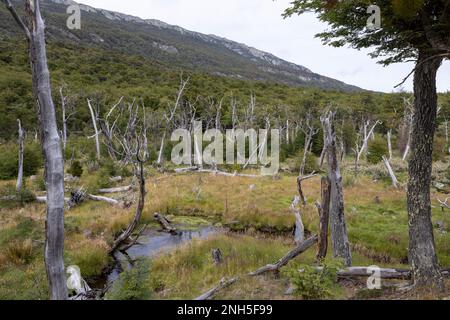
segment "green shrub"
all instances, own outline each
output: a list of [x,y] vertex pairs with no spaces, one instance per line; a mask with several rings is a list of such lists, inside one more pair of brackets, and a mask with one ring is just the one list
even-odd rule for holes
[[[306,158],[305,169],[305,174],[310,174],[310,173],[319,171],[318,159],[314,154],[310,153],[308,153]],[[294,168],[292,168],[295,172],[299,172],[300,170],[301,163],[303,158],[303,150],[300,150],[297,154],[296,156]]]
[[342,263],[333,262],[324,265],[322,269],[319,271],[309,265],[301,266],[294,266],[284,271],[284,274],[287,275],[294,287],[294,294],[306,300],[325,299],[334,297],[333,289],[337,286],[337,271],[342,268]]
[[45,191],[46,189],[45,180],[43,175],[38,174],[38,175],[34,176],[36,177],[35,180],[33,180],[34,189],[37,191]]
[[112,160],[111,159],[101,160],[100,166],[101,170],[110,177],[114,177],[118,175],[120,172],[118,165]]
[[367,161],[371,164],[377,164],[381,162],[382,162],[382,157],[386,155],[387,155],[388,151],[387,144],[385,140],[380,137],[378,137],[373,141],[369,142]]
[[128,270],[121,274],[119,279],[116,282],[110,291],[107,293],[106,298],[108,300],[150,300],[152,293],[150,289],[149,274],[150,267],[148,260],[143,260],[137,262],[133,268]]
[[73,176],[76,177],[80,178],[81,177],[83,173],[83,169],[81,164],[80,161],[76,160],[72,162],[70,167],[67,172]]
[[[12,179],[17,177],[18,173],[18,145],[10,143],[5,145],[0,146],[0,180],[7,180]],[[25,144],[24,157],[24,166],[23,164],[24,176],[26,177],[37,174],[38,169],[42,167],[43,163],[41,151],[39,145],[35,143]]]
[[15,184],[9,183],[5,185],[0,189],[0,201],[1,207],[13,207],[22,206],[28,203],[34,202],[36,199],[35,195],[28,189],[24,183],[21,192],[17,192]]
[[92,193],[96,193],[100,189],[107,188],[111,187],[111,183],[110,178],[111,177],[110,172],[108,168],[101,168],[101,169],[94,173],[90,175],[87,179],[87,184],[88,192]]

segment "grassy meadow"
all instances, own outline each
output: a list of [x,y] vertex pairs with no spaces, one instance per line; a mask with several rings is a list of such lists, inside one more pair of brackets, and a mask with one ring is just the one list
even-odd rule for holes
[[[152,214],[159,212],[167,216],[177,224],[197,225],[209,223],[225,230],[204,240],[194,240],[168,253],[164,253],[149,261],[141,261],[130,271],[124,272],[107,295],[108,299],[192,299],[218,284],[222,278],[239,277],[238,283],[221,292],[217,298],[231,299],[376,298],[372,293],[364,294],[364,286],[360,284],[337,283],[332,279],[320,278],[318,286],[313,272],[307,272],[307,281],[299,279],[303,291],[293,295],[284,295],[295,278],[295,271],[315,264],[315,247],[292,261],[278,276],[247,277],[247,273],[278,260],[294,246],[292,232],[295,219],[290,209],[291,200],[296,194],[296,175],[285,173],[275,178],[228,177],[195,173],[177,174],[171,173],[161,174],[148,167],[147,178],[147,197],[142,223],[157,228]],[[349,161],[343,169],[346,217],[354,264],[364,266],[375,265],[407,268],[408,229],[405,190],[392,188],[387,178],[376,174],[382,171],[379,166],[365,167],[357,178]],[[0,299],[47,299],[47,288],[43,259],[45,204],[28,203],[23,206],[1,206],[0,215]],[[65,265],[78,265],[88,282],[94,281],[113,262],[107,253],[109,245],[120,231],[126,227],[134,212],[134,207],[127,209],[116,208],[104,203],[88,201],[66,212]],[[435,238],[441,266],[450,266],[450,215],[442,210],[436,199],[445,197],[433,190],[433,219],[435,226]],[[308,203],[301,211],[307,234],[317,233],[318,215],[314,202],[320,199],[320,176],[304,182],[303,186]],[[211,250],[220,247],[225,261],[216,267],[212,262]],[[93,175],[86,171],[77,185],[92,185]],[[27,181],[28,187],[39,194],[37,181]],[[326,264],[335,265],[329,250]],[[436,167],[445,173],[445,164]],[[1,182],[3,187],[12,182]]]

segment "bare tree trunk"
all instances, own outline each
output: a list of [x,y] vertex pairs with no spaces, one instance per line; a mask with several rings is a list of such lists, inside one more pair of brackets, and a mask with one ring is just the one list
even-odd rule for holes
[[388,172],[390,176],[394,187],[397,188],[399,187],[399,183],[397,178],[388,159],[384,156],[382,158]]
[[416,286],[425,286],[440,289],[444,288],[442,276],[439,269],[435,246],[431,213],[430,187],[431,183],[432,164],[433,142],[436,126],[437,104],[436,81],[436,75],[443,58],[431,58],[426,54],[420,52],[414,78],[414,94],[415,98],[411,145],[411,157],[409,163],[408,206],[410,243],[409,244],[409,258],[413,273],[413,281]]
[[67,128],[66,109],[66,99],[63,94],[63,87],[60,87],[59,90],[61,100],[62,116],[62,123],[63,127],[62,134],[63,150],[67,149],[66,148],[67,140]]
[[393,156],[392,145],[392,130],[389,130],[387,134],[388,148],[389,156],[389,160],[392,160]]
[[318,248],[316,257],[317,261],[322,261],[326,257],[328,249],[328,235],[329,223],[330,205],[331,185],[328,177],[322,177],[321,184],[321,203],[316,204],[319,214],[319,221]]
[[45,24],[40,13],[40,0],[26,0],[26,14],[30,23],[30,29],[26,26],[17,14],[9,0],[3,0],[7,8],[24,32],[28,41],[31,64],[34,96],[37,102],[38,116],[40,124],[41,142],[45,163],[45,178],[47,193],[46,238],[45,245],[45,262],[51,300],[65,300],[68,296],[67,292],[64,263],[64,165],[61,147],[61,140],[58,133],[54,103],[52,99],[50,79],[47,60],[45,37]]
[[97,120],[90,100],[88,99],[87,101],[91,116],[94,129],[95,133],[94,137],[95,139],[96,145],[97,159],[99,160],[101,159],[101,155],[99,137],[99,133],[97,125]]
[[163,153],[165,140],[166,136],[166,132],[165,131],[161,140],[160,149],[158,155],[157,163],[159,166],[162,162]]
[[278,272],[281,268],[285,266],[293,259],[294,259],[301,254],[317,243],[318,239],[318,235],[314,235],[301,243],[289,252],[283,257],[274,264],[269,264],[256,270],[256,271],[249,274],[251,276],[258,276],[264,274],[268,272]]
[[300,197],[296,196],[293,201],[291,205],[291,210],[293,211],[295,218],[296,222],[295,223],[295,232],[294,236],[295,242],[298,245],[304,241],[305,237],[305,230],[301,215],[301,212],[298,206],[300,202]]
[[327,135],[327,144],[328,148],[327,152],[328,158],[328,174],[331,186],[331,208],[330,212],[331,232],[334,252],[334,256],[342,258],[347,266],[352,266],[352,260],[348,238],[344,212],[344,201],[342,179],[339,164],[337,158],[336,137],[332,123],[334,115],[335,114],[331,113],[324,119],[325,128]]
[[19,149],[18,154],[19,152],[18,159],[18,174],[16,186],[16,190],[20,193],[22,191],[23,181],[23,171],[24,151],[24,145],[25,133],[21,125],[21,121],[19,119],[17,120],[18,124],[18,139]]
[[139,198],[137,207],[133,219],[127,228],[114,242],[109,252],[113,254],[116,250],[120,250],[120,247],[126,243],[131,237],[133,233],[136,229],[141,219],[142,213],[144,209],[146,192],[145,181],[144,168],[143,163],[141,160],[138,165],[139,165]]

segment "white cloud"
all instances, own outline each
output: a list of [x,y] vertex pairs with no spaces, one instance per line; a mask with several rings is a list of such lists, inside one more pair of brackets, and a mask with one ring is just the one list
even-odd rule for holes
[[[367,56],[368,51],[359,51],[349,48],[333,48],[322,45],[319,39],[314,38],[315,34],[324,30],[326,26],[318,21],[313,15],[305,15],[284,20],[281,16],[282,12],[288,7],[291,0],[148,0],[80,0],[80,2],[96,7],[125,13],[145,18],[158,19],[168,23],[178,25],[187,29],[208,34],[213,34],[246,44],[274,54],[286,60],[305,66],[314,72],[371,90],[390,92],[394,90],[394,86],[402,80],[414,67],[411,63],[398,64],[387,67],[383,67]],[[441,68],[438,77],[438,91],[450,91],[450,63],[446,62]],[[412,90],[412,79],[408,80],[403,87],[408,90]]]

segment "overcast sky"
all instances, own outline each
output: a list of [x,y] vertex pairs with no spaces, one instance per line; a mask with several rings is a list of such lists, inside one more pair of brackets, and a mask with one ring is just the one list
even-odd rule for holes
[[[322,24],[312,15],[306,15],[290,18],[285,20],[280,16],[292,0],[136,0],[78,0],[91,6],[138,16],[145,19],[149,18],[156,19],[194,31],[221,36],[272,53],[277,56],[284,59],[306,67],[317,73],[343,81],[367,89],[388,92],[397,91],[393,88],[414,68],[412,64],[397,64],[387,67],[376,64],[374,60],[367,56],[367,51],[359,51],[349,48],[333,48],[322,45],[320,40],[313,38],[315,34],[325,29],[326,25]],[[438,75],[438,90],[442,92],[450,91],[450,61],[443,64]],[[403,87],[409,91],[413,90],[411,78]]]

